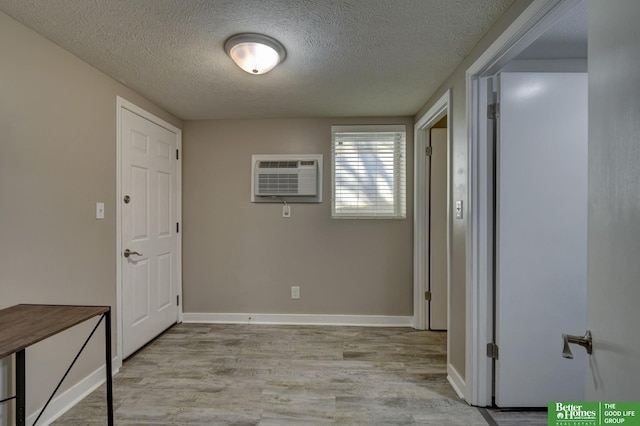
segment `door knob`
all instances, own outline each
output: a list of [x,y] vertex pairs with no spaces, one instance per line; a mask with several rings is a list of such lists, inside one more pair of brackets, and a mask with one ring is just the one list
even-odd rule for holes
[[142,256],[142,253],[139,253],[135,251],[132,251],[128,249],[127,248],[124,252],[124,257],[127,258],[131,256],[129,255],[133,255]]

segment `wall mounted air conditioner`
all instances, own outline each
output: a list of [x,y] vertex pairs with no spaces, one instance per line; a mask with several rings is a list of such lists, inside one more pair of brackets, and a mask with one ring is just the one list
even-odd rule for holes
[[304,155],[252,155],[252,185],[251,202],[262,202],[313,203],[322,202],[322,154],[306,154]]

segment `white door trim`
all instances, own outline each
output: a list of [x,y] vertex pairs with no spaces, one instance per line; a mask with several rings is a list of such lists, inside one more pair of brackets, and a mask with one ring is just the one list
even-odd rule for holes
[[486,104],[481,104],[482,92],[479,78],[489,76],[495,73],[540,36],[581,0],[534,0],[524,12],[517,18],[466,71],[466,103],[468,154],[468,189],[469,199],[465,226],[467,230],[466,249],[466,351],[465,398],[470,404],[480,406],[490,406],[492,394],[491,386],[492,376],[491,364],[486,355],[486,346],[492,333],[492,308],[489,299],[492,294],[488,252],[490,237],[488,233],[489,221],[493,219],[493,212],[488,202],[488,155],[486,133],[480,130],[486,114]]
[[123,195],[121,186],[122,158],[121,142],[122,119],[122,110],[126,109],[176,134],[177,138],[177,148],[181,154],[177,161],[177,220],[181,225],[181,229],[177,236],[177,294],[180,300],[180,305],[178,309],[178,322],[182,322],[183,318],[182,275],[182,210],[181,206],[182,200],[182,131],[176,127],[150,113],[121,97],[117,95],[116,100],[116,196],[115,204],[116,208],[116,303],[117,307],[116,312],[117,347],[118,365],[114,365],[114,370],[119,368],[122,364],[123,342],[123,328],[122,271],[121,267],[122,247],[121,231],[122,227],[122,207],[121,203]]
[[[428,224],[430,219],[428,202],[430,187],[430,167],[426,154],[426,149],[430,144],[429,129],[446,115],[447,119],[447,224],[447,267],[448,277],[450,273],[450,201],[451,179],[450,169],[451,135],[451,116],[450,112],[451,98],[451,92],[449,88],[422,117],[414,124],[414,263],[414,305],[413,326],[417,329],[427,329],[429,325],[427,319],[429,314],[424,295],[428,288],[429,266],[429,241]],[[449,312],[446,319],[449,323]],[[450,284],[448,279],[447,288]]]
[[[419,118],[414,127],[414,279],[414,328],[425,330],[428,326],[427,319],[429,314],[424,295],[427,290],[429,272],[429,241],[428,224],[430,220],[430,213],[428,204],[430,187],[430,166],[426,156],[426,147],[430,145],[430,128],[446,115],[447,119],[447,206],[446,239],[447,261],[447,328],[449,328],[451,313],[450,291],[451,263],[451,210],[452,176],[451,172],[452,150],[452,116],[451,112],[452,92],[449,88],[423,116]],[[463,396],[461,391],[464,387],[464,382],[451,363],[451,341],[449,331],[447,337],[447,378],[461,398]]]

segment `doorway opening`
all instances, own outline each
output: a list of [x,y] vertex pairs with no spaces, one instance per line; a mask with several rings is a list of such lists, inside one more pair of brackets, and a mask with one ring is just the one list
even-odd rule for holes
[[[469,229],[467,267],[468,275],[467,286],[471,299],[467,306],[468,323],[467,342],[467,401],[474,405],[493,406],[493,396],[500,393],[500,363],[507,363],[507,355],[497,344],[501,333],[500,326],[516,320],[522,311],[507,312],[503,303],[509,297],[520,297],[528,302],[527,309],[543,306],[551,295],[541,288],[539,297],[529,298],[525,292],[517,291],[508,297],[501,293],[516,276],[518,280],[527,273],[514,274],[507,280],[504,268],[513,265],[507,258],[509,244],[503,244],[502,238],[508,233],[514,237],[515,244],[510,252],[524,253],[523,236],[518,237],[514,230],[535,229],[514,211],[507,214],[510,207],[516,206],[516,210],[532,199],[528,194],[547,196],[557,189],[550,184],[545,188],[528,185],[544,179],[536,179],[536,175],[545,177],[545,167],[558,161],[571,169],[575,168],[570,155],[560,159],[560,154],[533,159],[543,147],[534,142],[524,148],[532,148],[533,157],[523,153],[517,154],[526,157],[521,164],[539,168],[530,173],[529,180],[519,195],[516,190],[502,193],[508,185],[500,186],[507,173],[504,165],[513,165],[518,161],[502,156],[500,141],[495,146],[491,136],[506,131],[493,120],[510,120],[504,106],[513,111],[513,104],[504,103],[494,108],[492,97],[500,90],[492,90],[492,86],[510,86],[512,100],[520,96],[521,105],[529,105],[528,100],[544,92],[538,83],[520,81],[520,93],[516,84],[506,83],[513,75],[517,81],[527,74],[532,77],[586,73],[586,2],[578,0],[564,2],[551,0],[531,7],[522,15],[521,20],[508,29],[467,72],[467,101],[469,118],[469,182],[470,204],[474,207],[469,212],[468,225]],[[550,344],[553,362],[571,362],[561,358],[563,325],[561,320]],[[554,207],[552,202],[546,199],[540,219],[543,226],[530,237],[534,239],[553,228],[553,222],[543,214]],[[504,398],[498,405],[509,407],[533,407],[542,404],[526,398]],[[541,351],[525,351],[514,364],[530,363]],[[531,334],[523,327],[521,333],[512,331],[504,341],[511,343]],[[551,268],[547,262],[539,261],[540,279],[547,279]],[[518,179],[524,175],[525,169],[515,169],[507,179]],[[539,317],[545,320],[557,316],[558,309],[551,313],[542,311]],[[542,127],[548,123],[528,115],[528,121]],[[584,178],[579,190],[586,193],[586,164],[581,172]],[[586,154],[586,112],[582,124],[584,148]],[[512,229],[501,229],[508,219],[516,220]],[[536,206],[521,210],[524,215],[535,211]],[[586,201],[583,210],[575,210],[581,218],[586,211]],[[501,203],[511,196],[511,203],[508,207]],[[545,368],[537,374],[554,375]],[[571,37],[567,37],[567,27],[575,31]],[[564,36],[565,44],[559,42],[558,35]],[[565,196],[571,199],[575,194],[565,192]],[[569,280],[560,279],[559,288]],[[554,100],[548,100],[546,105],[554,105]],[[497,113],[498,119],[487,119]],[[583,281],[586,289],[586,267]],[[555,170],[561,170],[563,165],[559,164]],[[570,179],[563,175],[558,179]],[[554,349],[557,345],[557,361]],[[532,221],[539,220],[534,214]],[[558,234],[550,237],[563,238]],[[538,114],[543,118],[544,110]],[[495,383],[494,372],[498,372]]]
[[448,327],[448,267],[447,232],[447,212],[448,134],[448,117],[446,115],[429,129],[429,147],[428,151],[429,169],[429,252],[429,271],[427,296],[428,310],[428,315],[427,321],[429,330],[440,331],[446,331]]
[[447,378],[459,396],[464,395],[464,380],[451,363],[451,346],[450,332],[464,332],[464,323],[452,325],[450,294],[451,202],[450,198],[451,190],[451,90],[447,90],[430,109],[415,124],[414,183],[414,315],[413,324],[416,329],[423,329],[447,331]]

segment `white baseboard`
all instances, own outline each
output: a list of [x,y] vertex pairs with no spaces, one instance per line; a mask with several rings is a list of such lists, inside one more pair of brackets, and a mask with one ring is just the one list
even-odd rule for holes
[[455,391],[458,396],[463,399],[466,399],[464,394],[463,389],[466,389],[465,381],[454,367],[450,363],[447,366],[447,379]]
[[[43,415],[38,421],[37,425],[47,426],[53,422],[87,396],[105,382],[105,366],[103,365],[67,390],[55,397],[51,402]],[[33,425],[42,408],[29,415],[26,420],[26,425]],[[115,375],[122,364],[120,359],[116,357],[112,363],[112,374]],[[106,403],[106,393],[105,395],[105,405]]]
[[261,324],[284,325],[322,325],[345,326],[386,327],[412,327],[413,321],[413,316],[392,316],[370,315],[330,315],[308,314],[258,314],[236,313],[184,313],[183,318],[183,323],[206,323],[229,324]]

